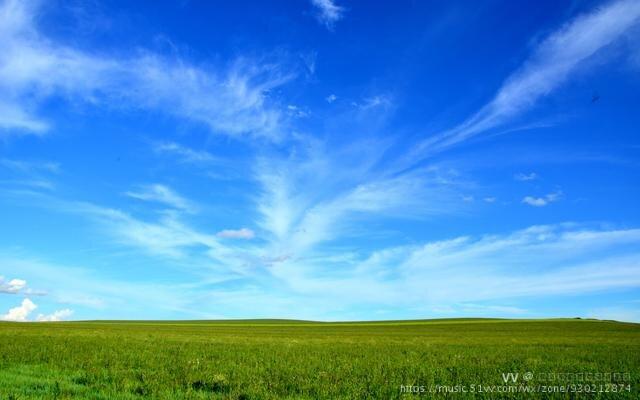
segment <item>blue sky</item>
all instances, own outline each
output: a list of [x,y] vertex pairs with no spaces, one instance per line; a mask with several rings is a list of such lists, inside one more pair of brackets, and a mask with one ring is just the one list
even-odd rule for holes
[[342,320],[493,316],[517,318],[575,316],[640,321],[640,141],[640,1],[514,2],[356,2],[344,0],[217,2],[193,1],[81,2],[0,0],[0,318],[8,320],[257,318],[266,317]]

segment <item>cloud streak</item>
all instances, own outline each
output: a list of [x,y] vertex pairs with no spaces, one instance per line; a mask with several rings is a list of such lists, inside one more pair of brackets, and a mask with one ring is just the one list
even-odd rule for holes
[[156,143],[153,147],[154,152],[161,154],[166,154],[176,156],[179,161],[186,163],[208,165],[220,163],[222,161],[206,151],[195,150],[174,142],[164,142],[162,143]]
[[459,198],[455,181],[436,168],[420,170],[409,174],[389,175],[384,167],[377,168],[383,149],[372,143],[364,143],[328,152],[321,143],[311,142],[291,152],[290,158],[279,159],[271,157],[262,159],[257,166],[256,179],[263,190],[256,202],[260,217],[258,224],[266,233],[275,253],[265,256],[270,259],[286,255],[301,256],[321,243],[326,243],[352,235],[357,235],[358,225],[367,220],[381,218],[404,219],[422,219],[431,216],[451,213],[455,208],[454,198]]
[[536,180],[540,177],[534,172],[532,172],[528,174],[523,173],[519,173],[514,176],[514,179],[518,181],[523,181],[523,182]]
[[570,79],[573,74],[593,56],[612,44],[623,38],[625,34],[640,24],[640,3],[634,0],[621,0],[612,2],[589,13],[579,16],[553,33],[540,43],[521,67],[507,78],[492,100],[464,122],[446,131],[429,138],[419,143],[412,155],[414,161],[462,142],[480,133],[505,124],[532,108],[542,98],[550,94]]
[[111,317],[118,316],[127,318],[136,318],[149,317],[152,313],[174,311],[202,317],[201,310],[189,305],[191,301],[197,298],[192,285],[187,285],[183,281],[165,282],[148,279],[144,282],[134,282],[128,279],[116,279],[88,266],[80,267],[49,263],[24,253],[19,254],[0,252],[0,263],[8,268],[21,270],[26,275],[51,289],[50,300],[60,304],[74,305],[74,307],[65,307],[51,314],[42,314],[42,319],[65,319],[70,317],[68,309],[76,316],[76,307],[91,310],[91,318],[106,312],[110,312]]
[[255,233],[250,229],[246,228],[242,228],[237,230],[223,230],[217,233],[216,236],[221,238],[242,239],[251,239],[255,237]]
[[179,59],[171,59],[146,51],[141,51],[131,57],[121,58],[91,53],[60,44],[42,36],[36,25],[37,3],[18,0],[5,0],[0,6],[0,105],[0,133],[42,134],[51,129],[51,124],[33,112],[41,100],[53,97],[78,100],[86,104],[112,108],[128,108],[167,113],[175,117],[203,124],[213,133],[234,136],[246,134],[274,138],[280,135],[279,126],[283,119],[280,110],[269,101],[269,92],[290,80],[294,75],[283,71],[277,64],[239,59],[226,68],[213,69],[200,67]]
[[[442,304],[456,304],[544,296],[579,295],[598,291],[640,287],[640,267],[637,246],[640,242],[640,230],[613,231],[586,229],[570,225],[551,226],[536,226],[504,235],[488,235],[481,237],[461,237],[414,246],[403,246],[375,251],[363,260],[353,260],[345,266],[344,259],[338,263],[319,258],[302,268],[293,260],[285,261],[276,272],[281,279],[286,280],[295,291],[306,296],[324,296],[345,304],[364,304],[381,306],[398,307],[420,304],[435,306]],[[325,271],[337,268],[333,276]]]
[[148,201],[160,203],[179,210],[192,213],[195,211],[195,206],[188,200],[176,193],[170,188],[161,184],[152,184],[150,185],[143,185],[139,191],[125,192],[125,195],[132,198],[144,201]]

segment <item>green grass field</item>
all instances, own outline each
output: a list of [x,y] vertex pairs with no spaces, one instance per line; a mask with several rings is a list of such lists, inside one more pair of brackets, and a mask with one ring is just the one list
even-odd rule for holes
[[[318,323],[303,321],[270,320],[177,322],[161,321],[134,322],[0,323],[0,399],[131,399],[146,398],[169,399],[324,399],[465,398],[594,398],[640,399],[640,325],[605,321],[579,320],[479,320],[470,319],[351,323]],[[539,390],[534,394],[525,394],[525,390]]]

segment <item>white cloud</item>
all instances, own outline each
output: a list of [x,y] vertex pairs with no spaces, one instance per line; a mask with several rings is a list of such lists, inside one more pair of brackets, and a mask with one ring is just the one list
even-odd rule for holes
[[325,98],[325,99],[328,103],[332,103],[337,100],[338,97],[334,94],[330,94],[330,95]]
[[4,159],[0,159],[0,165],[11,170],[18,172],[32,175],[43,172],[50,173],[60,173],[60,164],[54,162],[46,161],[33,161],[17,160],[2,158]]
[[88,203],[73,203],[62,205],[70,212],[78,213],[97,221],[114,241],[123,246],[140,249],[151,255],[157,256],[164,260],[180,264],[185,263],[192,269],[204,268],[208,270],[210,274],[215,273],[227,276],[231,274],[245,274],[248,265],[254,265],[258,256],[253,248],[246,246],[223,244],[215,234],[200,231],[184,221],[180,213],[164,213],[156,220],[143,220],[125,212]]
[[[415,276],[418,283],[422,278],[439,283],[437,287],[430,287],[431,297],[449,296],[458,297],[460,301],[475,301],[480,299],[565,293],[572,294],[617,287],[633,287],[640,284],[639,263],[634,258],[638,254],[633,248],[633,243],[640,243],[640,230],[607,231],[571,229],[571,226],[535,226],[507,235],[489,235],[478,239],[464,238],[430,243],[415,251],[410,251],[410,255],[400,267],[408,277]],[[465,295],[464,290],[476,291]]]
[[215,235],[222,238],[245,239],[250,239],[254,238],[255,234],[251,229],[246,228],[242,228],[237,230],[222,230]]
[[266,62],[255,62],[245,59],[240,59],[228,67],[220,70],[198,67],[180,59],[169,59],[153,53],[141,51],[134,55],[121,58],[87,52],[57,43],[43,36],[37,29],[35,18],[40,12],[36,7],[36,3],[18,0],[6,0],[0,7],[0,126],[0,132],[43,133],[50,125],[31,112],[43,100],[53,96],[82,101],[86,104],[114,108],[130,108],[156,111],[207,125],[212,132],[234,136],[245,134],[275,138],[280,134],[277,128],[282,120],[281,112],[269,102],[269,92],[292,78],[291,74],[282,71],[277,64]]
[[518,181],[530,181],[538,179],[540,177],[534,172],[532,172],[528,174],[523,173],[519,173],[514,176],[514,179]]
[[[0,320],[7,321],[16,321],[23,322],[29,320],[29,316],[38,306],[28,298],[24,298],[19,306],[11,309],[4,315],[0,316]],[[69,317],[74,312],[68,309],[63,309],[48,315],[41,314],[35,319],[38,321],[60,321]],[[5,286],[2,282],[2,277],[0,277],[0,293],[5,287],[9,290],[3,293],[17,293],[26,287],[27,282],[21,279],[14,279],[8,282]]]
[[[19,192],[18,195],[27,196],[37,204],[59,212],[77,214],[97,224],[102,232],[112,239],[115,245],[141,250],[145,253],[161,258],[165,263],[176,265],[187,264],[191,270],[206,269],[210,277],[217,275],[228,277],[232,275],[245,274],[248,266],[256,264],[260,255],[251,245],[223,244],[215,234],[200,231],[184,220],[185,214],[166,209],[150,218],[139,218],[127,212],[86,202],[66,201],[45,193]],[[28,295],[45,294],[29,291]]]
[[640,287],[640,229],[608,230],[571,224],[549,226],[535,226],[508,234],[461,237],[381,249],[370,253],[337,247],[289,255],[282,254],[258,274],[254,273],[232,287],[192,284],[174,285],[114,281],[91,272],[55,265],[45,265],[22,256],[12,259],[0,258],[3,265],[23,271],[58,289],[51,296],[74,293],[73,298],[81,297],[83,290],[102,299],[112,318],[130,315],[129,305],[133,305],[142,315],[174,309],[193,314],[193,308],[206,315],[233,316],[279,316],[306,318],[353,319],[372,318],[371,314],[347,310],[393,309],[405,311],[420,304],[422,316],[430,309],[439,309],[437,315],[530,315],[530,311],[513,302],[519,299],[559,296],[572,296]]
[[[355,305],[379,303],[400,308],[417,301],[429,304],[456,303],[458,308],[480,312],[520,313],[525,311],[513,306],[482,305],[475,303],[488,299],[547,294],[577,293],[639,286],[636,253],[617,257],[626,242],[638,244],[637,231],[582,231],[560,227],[535,227],[510,234],[454,238],[450,240],[388,248],[369,254],[362,247],[337,240],[361,235],[362,227],[380,232],[367,223],[385,218],[421,219],[450,212],[460,198],[455,180],[442,179],[443,172],[428,168],[393,174],[384,168],[384,144],[325,149],[311,140],[307,153],[307,142],[283,157],[270,157],[269,148],[254,173],[261,190],[255,199],[267,244],[244,241],[226,241],[219,238],[253,238],[254,232],[246,228],[209,233],[188,224],[183,213],[167,212],[159,217],[143,218],[131,213],[85,203],[69,205],[74,211],[94,217],[106,231],[123,245],[140,248],[153,254],[178,258],[193,255],[184,265],[204,254],[217,262],[210,269],[241,271],[244,267],[268,266],[247,279],[259,289],[229,290],[220,297],[262,305],[263,309],[280,310],[275,306],[295,304],[300,295],[309,297],[308,307],[318,306],[327,312]],[[167,111],[175,116],[205,123],[213,130],[235,135],[244,133],[273,135],[283,115],[301,111],[295,104],[282,111],[269,103],[269,91],[288,79],[275,67],[256,67],[243,61],[221,73],[143,52],[128,60],[86,53],[42,39],[31,23],[12,15],[0,29],[0,37],[12,39],[14,44],[0,44],[10,55],[25,55],[27,70],[15,67],[16,60],[0,57],[0,85],[5,97],[31,117],[33,109],[29,105],[40,98],[58,95],[80,99],[86,103],[111,106],[113,98],[122,98],[122,106]],[[502,101],[518,92],[532,102],[555,88],[565,78],[546,63],[569,62],[557,53],[548,59],[539,54],[556,37],[541,44],[529,63],[509,79],[486,109],[439,140],[443,147],[506,121],[531,105],[527,103]],[[159,184],[143,186],[127,195],[142,200],[159,202],[180,210],[192,210],[192,204],[169,188]],[[168,141],[153,147],[158,153],[175,155],[184,162],[207,164],[217,162],[211,154]],[[365,99],[359,108],[388,107],[391,101],[383,95]],[[559,191],[540,198],[528,197],[533,205],[542,206],[559,199]],[[285,289],[261,288],[261,279],[283,281]],[[558,81],[543,91],[535,86],[538,78]],[[147,288],[159,299],[171,290]],[[19,2],[10,1],[2,11],[24,7]],[[557,35],[568,35],[576,21]],[[126,295],[133,297],[136,287],[130,286]],[[330,104],[338,97],[331,95],[326,99]],[[488,197],[483,200],[492,203],[497,199]],[[592,253],[599,246],[603,253]],[[95,292],[108,291],[98,286]],[[54,318],[55,313],[41,318]]]
[[152,144],[152,149],[156,154],[166,156],[177,163],[198,167],[202,174],[210,178],[223,180],[246,179],[244,173],[249,167],[244,165],[245,161],[248,164],[252,162],[251,156],[249,153],[241,155],[236,154],[232,157],[221,157],[204,150],[199,150],[192,148],[173,142],[158,142]]
[[11,130],[18,133],[26,133],[38,135],[45,134],[49,129],[49,125],[45,122],[33,116],[24,108],[22,108],[14,104],[10,104],[4,101],[0,100],[0,133],[4,130]]
[[13,279],[8,281],[7,282],[3,276],[0,276],[0,293],[15,294],[19,293],[22,290],[26,288],[27,281],[20,279]]
[[22,322],[27,321],[28,316],[38,307],[30,299],[26,298],[22,301],[21,305],[10,309],[6,314],[0,316],[0,320],[9,321],[13,321]]
[[10,179],[0,181],[0,184],[7,184],[11,186],[16,186],[27,187],[35,189],[40,189],[53,190],[56,185],[51,179],[51,175],[59,173],[61,169],[58,163],[47,161],[30,161],[1,158],[0,161],[0,166],[12,172]]
[[256,178],[262,187],[262,191],[256,203],[261,217],[257,224],[266,232],[272,248],[265,249],[267,259],[277,258],[285,254],[295,258],[307,254],[320,243],[342,239],[346,236],[357,234],[364,220],[384,218],[426,218],[433,215],[450,213],[456,207],[454,199],[461,197],[456,192],[456,183],[437,168],[417,170],[405,174],[387,175],[385,170],[374,170],[385,148],[368,143],[360,143],[348,148],[326,150],[320,142],[306,143],[292,151],[288,159],[264,158],[256,167]]
[[[574,224],[552,226],[536,226],[504,235],[488,235],[480,237],[463,237],[417,245],[403,246],[376,251],[363,260],[354,262],[332,261],[318,257],[314,260],[289,259],[272,267],[274,275],[286,282],[296,293],[304,294],[305,298],[325,299],[336,307],[359,305],[393,307],[404,307],[420,304],[427,306],[464,304],[522,297],[577,295],[601,291],[640,287],[640,254],[637,249],[640,242],[640,230],[623,230],[615,231],[582,229]],[[515,308],[484,310],[493,313],[511,313],[522,311]]]
[[56,185],[50,181],[42,179],[29,179],[27,180],[14,180],[2,181],[2,183],[5,183],[37,189],[53,190],[56,186]]
[[289,115],[294,116],[300,118],[308,117],[311,113],[307,110],[295,105],[288,105],[287,108]]
[[385,95],[376,95],[363,99],[361,103],[354,103],[355,106],[363,110],[368,110],[373,108],[382,107],[386,108],[391,106],[392,102],[390,97]]
[[633,0],[621,0],[611,2],[587,14],[579,16],[553,33],[538,45],[525,63],[507,79],[491,101],[464,122],[449,130],[427,139],[418,145],[412,155],[413,161],[421,159],[430,154],[463,141],[479,133],[507,123],[534,106],[539,99],[550,94],[567,81],[575,71],[594,55],[613,43],[623,38],[625,34],[640,24],[640,2]]
[[54,312],[54,313],[47,315],[43,314],[39,314],[36,319],[37,321],[42,322],[49,322],[62,321],[68,319],[74,312],[70,309],[62,309]]
[[548,204],[548,201],[544,198],[537,198],[530,196],[526,196],[522,201],[523,203],[528,204],[532,206],[540,207],[544,206]]
[[300,58],[308,74],[311,75],[315,74],[317,58],[317,51],[313,51],[305,54],[300,54]]
[[177,209],[188,212],[194,212],[195,207],[192,202],[175,193],[172,189],[164,185],[158,184],[154,184],[148,185],[141,186],[140,190],[135,192],[126,192],[125,195],[140,200],[158,202]]
[[527,196],[523,198],[522,202],[529,205],[537,207],[542,207],[554,202],[558,201],[562,196],[562,192],[558,191],[557,192],[551,193],[543,197],[539,197]]
[[487,203],[495,203],[497,199],[496,197],[485,197],[483,200]]
[[334,0],[311,0],[311,4],[316,8],[317,12],[316,16],[317,16],[318,21],[325,25],[329,30],[332,30],[336,22],[343,18],[345,12],[344,8],[336,4]]
[[173,142],[165,142],[161,143],[157,143],[153,146],[153,150],[157,153],[177,155],[182,162],[198,164],[212,164],[219,163],[220,160],[208,152],[195,150]]
[[108,229],[108,233],[115,239],[125,245],[139,247],[153,254],[175,257],[181,257],[185,255],[184,250],[200,246],[207,248],[218,248],[218,242],[214,236],[201,233],[194,230],[180,221],[176,215],[170,213],[162,216],[158,221],[147,222],[136,218],[124,212],[87,203],[80,203],[75,205],[73,211],[96,219]]
[[[134,282],[128,279],[115,279],[100,269],[86,265],[82,267],[49,263],[24,253],[7,253],[0,251],[0,264],[9,269],[18,270],[31,277],[36,277],[40,283],[51,289],[50,298],[58,303],[78,305],[92,309],[94,317],[103,318],[160,318],[167,313],[177,312],[181,314],[202,318],[208,316],[195,304],[190,304],[198,296],[194,291],[199,284],[209,284],[215,271],[208,271],[206,279],[200,274],[190,275],[189,270],[185,269],[181,279],[171,282],[157,281],[151,276],[144,282]],[[189,278],[198,278],[198,284],[189,283]],[[190,259],[189,266],[194,266]]]

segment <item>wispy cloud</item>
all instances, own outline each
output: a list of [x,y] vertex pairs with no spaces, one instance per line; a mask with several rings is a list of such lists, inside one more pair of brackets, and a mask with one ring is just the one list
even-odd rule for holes
[[538,100],[556,90],[563,84],[594,55],[613,43],[623,38],[625,34],[640,23],[640,3],[634,0],[621,0],[611,2],[589,13],[579,16],[550,35],[537,46],[531,55],[519,69],[507,78],[492,100],[464,122],[446,131],[425,140],[418,145],[412,155],[412,160],[421,159],[428,155],[466,140],[484,131],[506,124],[536,105]]
[[133,191],[125,192],[126,196],[139,200],[157,202],[182,211],[189,212],[195,212],[195,205],[189,200],[186,199],[175,192],[167,186],[160,184],[152,184],[150,185],[144,185],[140,187],[138,191]]
[[384,108],[388,108],[393,105],[392,100],[389,96],[385,95],[375,95],[373,96],[364,98],[359,102],[353,102],[352,104],[362,110],[367,110],[374,109],[379,107]]
[[180,161],[186,163],[202,164],[206,165],[219,163],[222,161],[207,151],[197,150],[184,146],[174,142],[163,142],[154,144],[153,149],[156,153],[173,155],[179,158]]
[[[228,191],[254,202],[251,210],[230,202],[215,211],[224,214],[229,209],[243,214],[241,221],[233,222],[233,214],[217,220],[193,219],[196,203],[161,183],[137,186],[124,194],[132,199],[121,209],[96,201],[61,200],[59,193],[41,195],[43,206],[80,215],[100,230],[97,236],[118,249],[180,269],[179,282],[145,284],[104,278],[98,270],[81,272],[58,265],[48,266],[17,257],[3,265],[13,271],[31,271],[30,284],[33,276],[50,281],[56,299],[89,307],[117,307],[132,303],[140,309],[152,307],[222,314],[309,317],[316,315],[343,315],[344,310],[401,309],[420,303],[433,310],[446,304],[451,312],[478,313],[527,314],[527,309],[512,305],[517,297],[569,295],[640,287],[638,257],[639,231],[581,227],[574,224],[535,227],[509,233],[454,237],[442,241],[423,239],[432,236],[427,219],[455,213],[462,202],[474,202],[473,192],[454,172],[436,165],[397,169],[394,163],[403,157],[388,135],[377,140],[368,118],[395,106],[390,96],[382,94],[358,98],[345,117],[365,116],[348,130],[328,124],[322,140],[312,133],[294,133],[283,146],[256,146],[246,151],[229,151],[231,168],[252,177]],[[276,141],[294,119],[309,114],[304,98],[278,101],[276,91],[294,76],[278,64],[242,59],[221,67],[205,66],[143,50],[124,56],[83,50],[42,36],[33,18],[40,12],[28,2],[8,0],[0,4],[0,131],[42,133],[55,128],[55,121],[44,118],[44,103],[51,98],[92,106],[153,112],[203,124],[213,132],[235,136],[265,136]],[[482,132],[510,123],[559,87],[591,57],[638,24],[638,3],[622,0],[575,19],[536,46],[528,60],[506,80],[493,99],[463,123],[418,145],[410,164]],[[169,140],[151,143],[154,153],[174,157],[183,169],[197,167],[203,169],[228,163],[209,152]],[[57,173],[57,164],[0,159],[0,166],[26,174]],[[330,29],[342,17],[345,9],[331,0],[313,0],[321,22]],[[29,295],[25,279],[0,280],[0,292]],[[522,202],[539,208],[562,198],[559,191],[539,197],[526,196]],[[24,302],[4,316],[27,319],[37,305]],[[70,317],[69,308],[35,317],[39,320],[56,320]],[[258,159],[239,167],[238,157],[257,151]],[[539,178],[535,172],[516,174],[515,180],[530,181]],[[476,203],[495,203],[498,198],[476,194]],[[315,70],[315,56],[303,60],[310,74]],[[338,97],[332,93],[325,100],[332,104]]]
[[310,145],[311,150],[305,153],[302,148],[295,151],[289,159],[264,159],[258,164],[256,178],[262,187],[262,193],[257,201],[258,211],[261,216],[258,224],[268,235],[278,254],[302,254],[320,243],[335,240],[355,231],[352,224],[371,218],[420,218],[449,213],[454,208],[452,199],[457,197],[455,180],[442,179],[441,171],[434,169],[419,170],[409,174],[389,176],[384,169],[378,170],[374,168],[384,150],[365,143],[327,153],[319,143]]
[[17,172],[26,173],[30,174],[42,172],[51,173],[59,173],[61,169],[60,168],[60,164],[58,163],[47,161],[33,161],[17,160],[2,158],[4,159],[0,159],[0,165],[6,168],[13,170]]
[[50,190],[54,190],[56,186],[54,182],[53,177],[61,172],[60,164],[55,162],[45,161],[31,161],[2,158],[0,161],[0,172],[4,169],[9,172],[10,179],[0,180],[0,185],[26,187],[39,190],[41,189]]
[[316,70],[316,66],[317,58],[318,55],[316,51],[313,51],[308,53],[302,54],[299,56],[306,70],[308,76],[314,75]]
[[[524,297],[585,294],[597,291],[640,287],[640,265],[635,247],[640,241],[640,230],[613,231],[581,229],[576,225],[554,226],[536,226],[504,235],[489,235],[477,238],[463,237],[417,245],[396,247],[376,251],[363,260],[346,264],[342,260],[338,265],[320,258],[312,263],[293,260],[284,261],[273,271],[293,288],[309,297],[322,294],[343,304],[361,303],[394,306],[417,304],[455,304]],[[333,274],[327,272],[333,265],[341,272]]]
[[327,29],[332,30],[334,27],[336,22],[343,18],[346,10],[341,6],[337,5],[334,0],[311,0],[311,3],[315,8],[317,12],[316,16],[319,22],[323,24]]
[[0,252],[0,264],[10,269],[19,270],[49,289],[50,293],[49,299],[57,304],[75,305],[71,307],[65,307],[51,314],[46,314],[42,316],[51,319],[55,317],[62,319],[69,317],[67,309],[72,308],[75,316],[79,311],[73,309],[77,307],[93,310],[89,315],[93,318],[103,312],[110,312],[104,316],[119,316],[124,318],[149,317],[151,313],[177,311],[184,314],[202,317],[208,315],[202,310],[188,304],[198,301],[192,285],[185,284],[184,281],[164,282],[154,282],[151,276],[143,282],[135,282],[128,279],[115,279],[111,276],[106,276],[99,271],[88,266],[81,267],[47,262],[25,253]]
[[49,129],[49,124],[39,119],[28,110],[26,105],[19,106],[0,99],[0,134],[7,131],[11,131],[12,133],[42,135],[46,133]]
[[181,59],[171,59],[146,51],[124,58],[89,53],[48,39],[39,32],[35,20],[38,13],[37,3],[18,0],[6,0],[0,6],[0,97],[0,132],[44,133],[52,124],[31,112],[42,99],[54,96],[79,100],[87,104],[117,109],[122,107],[167,113],[175,117],[205,124],[214,133],[234,136],[246,134],[276,138],[282,133],[277,129],[282,119],[282,113],[269,100],[269,92],[290,80],[293,75],[274,63],[239,59],[227,67],[215,69],[199,67]]
[[562,196],[562,192],[558,191],[546,195],[543,197],[539,197],[527,196],[523,198],[522,202],[531,206],[538,207],[542,207],[554,202],[558,201]]
[[514,179],[518,181],[531,181],[539,179],[538,173],[532,172],[528,174],[524,173],[519,173],[514,176]]
[[302,118],[307,117],[310,115],[310,111],[309,111],[305,108],[295,105],[288,105],[287,108],[289,115],[295,117]]
[[193,148],[174,142],[161,142],[152,144],[152,149],[155,154],[164,156],[168,159],[186,168],[197,167],[203,175],[216,180],[243,180],[247,179],[246,171],[250,169],[250,166],[253,162],[252,154],[248,153],[244,154],[238,154],[231,156],[219,156],[207,151]]
[[215,235],[221,238],[242,239],[250,239],[254,238],[255,234],[251,229],[246,228],[242,228],[237,230],[233,230],[229,229],[220,231]]
[[125,245],[138,247],[152,254],[174,257],[183,257],[188,249],[201,246],[214,249],[218,247],[218,242],[214,235],[209,235],[196,231],[181,221],[177,215],[171,213],[165,214],[155,221],[144,221],[136,218],[122,211],[99,206],[87,203],[77,203],[65,205],[72,211],[94,219],[101,223],[115,240]]
[[[514,305],[515,299],[587,294],[597,292],[640,287],[640,230],[609,230],[566,224],[550,226],[537,226],[501,235],[468,236],[379,249],[371,252],[353,251],[348,248],[334,248],[330,251],[307,252],[304,257],[281,257],[262,272],[232,286],[198,287],[183,285],[177,291],[175,286],[119,282],[60,266],[50,266],[21,257],[13,260],[2,258],[3,265],[19,269],[59,289],[51,294],[57,299],[66,291],[84,290],[103,299],[108,307],[120,308],[122,304],[132,304],[139,308],[147,307],[157,301],[169,308],[184,310],[197,303],[202,315],[239,316],[245,315],[320,318],[373,318],[369,312],[350,315],[348,310],[359,309],[373,310],[378,309],[405,310],[420,303],[423,315],[529,315],[529,311]],[[26,318],[33,309],[28,303],[2,317],[13,319]],[[82,299],[82,293],[76,293],[73,299]]]
[[[227,278],[246,274],[248,266],[259,264],[260,252],[247,241],[228,243],[222,243],[221,238],[214,233],[200,230],[187,220],[185,213],[168,210],[158,213],[154,213],[143,218],[125,211],[87,202],[66,200],[48,193],[17,191],[14,195],[28,198],[35,205],[57,212],[79,215],[99,228],[99,233],[110,240],[110,244],[125,249],[142,251],[142,255],[151,256],[173,265],[186,265],[191,270],[206,270],[210,276],[217,276]],[[32,291],[28,294],[41,294]],[[241,231],[245,236],[247,232]]]

